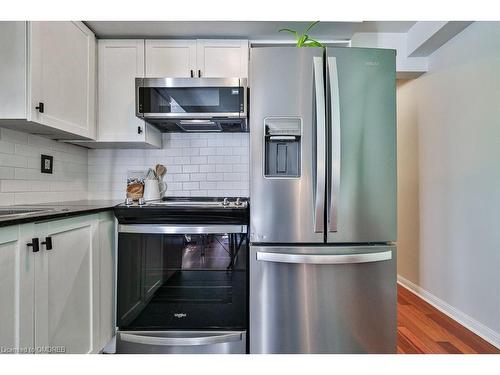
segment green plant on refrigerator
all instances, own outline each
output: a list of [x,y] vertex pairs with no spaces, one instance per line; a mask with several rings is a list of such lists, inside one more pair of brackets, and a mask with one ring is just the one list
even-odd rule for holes
[[307,34],[314,26],[320,22],[321,21],[313,21],[300,35],[298,31],[292,29],[286,28],[280,29],[279,32],[288,32],[293,34],[296,38],[296,46],[299,47],[319,47],[324,48],[324,45],[316,40],[313,39]]

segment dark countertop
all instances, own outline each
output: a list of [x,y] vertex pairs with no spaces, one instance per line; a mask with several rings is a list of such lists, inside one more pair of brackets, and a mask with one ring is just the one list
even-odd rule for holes
[[1,208],[17,209],[22,208],[45,209],[54,209],[50,211],[35,212],[35,213],[11,216],[4,217],[0,216],[0,227],[20,224],[44,220],[50,220],[63,218],[80,215],[96,213],[113,209],[113,207],[122,202],[121,200],[81,200],[77,201],[70,201],[23,205],[3,206]]

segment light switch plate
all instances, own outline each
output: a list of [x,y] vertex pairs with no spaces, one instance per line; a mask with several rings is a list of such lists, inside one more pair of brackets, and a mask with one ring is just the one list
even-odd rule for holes
[[45,155],[42,154],[41,157],[41,173],[45,173],[52,174],[53,172],[53,156]]

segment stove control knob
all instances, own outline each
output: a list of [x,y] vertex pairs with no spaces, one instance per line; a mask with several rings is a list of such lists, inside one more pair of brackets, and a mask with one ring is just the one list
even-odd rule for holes
[[146,205],[144,204],[146,203],[144,198],[142,196],[140,199],[139,197],[138,204],[140,206]]
[[133,199],[129,197],[128,196],[125,200],[125,205],[127,206],[131,206],[133,203]]
[[224,198],[222,204],[224,206],[229,206],[230,203],[229,202],[228,198]]
[[235,205],[237,206],[241,206],[242,204],[242,202],[239,196],[236,200]]

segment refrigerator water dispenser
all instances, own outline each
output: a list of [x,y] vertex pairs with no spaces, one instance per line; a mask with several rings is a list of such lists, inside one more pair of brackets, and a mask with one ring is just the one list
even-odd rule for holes
[[296,178],[301,176],[301,145],[302,121],[300,117],[268,117],[264,119],[265,131],[265,164],[264,173],[265,177],[275,177]]

